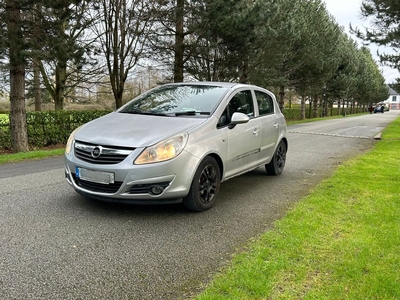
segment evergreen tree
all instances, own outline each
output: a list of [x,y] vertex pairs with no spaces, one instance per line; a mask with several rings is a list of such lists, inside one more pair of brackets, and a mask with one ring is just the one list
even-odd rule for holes
[[371,27],[363,30],[357,28],[352,30],[356,33],[358,37],[362,39],[367,43],[375,43],[393,48],[394,52],[393,54],[379,54],[381,62],[389,66],[400,70],[400,2],[393,0],[363,0],[361,8],[361,12],[362,16],[371,21]]
[[25,70],[27,58],[27,45],[24,34],[24,20],[23,13],[28,7],[19,1],[9,0],[1,4],[0,9],[1,15],[2,41],[1,49],[4,55],[8,56],[10,76],[10,124],[12,143],[13,152],[24,152],[29,150],[28,141],[26,117],[25,98]]
[[[93,1],[87,0],[43,0],[40,7],[36,1],[36,8],[40,8],[35,11],[36,15],[36,22],[40,22],[40,30],[37,30],[38,25],[34,24],[32,28],[35,28],[31,38],[32,43],[31,56],[35,63],[39,65],[45,86],[54,100],[56,110],[62,110],[64,105],[64,98],[78,85],[84,80],[89,81],[89,78],[96,76],[101,69],[92,57],[97,51],[94,45],[95,37],[87,35],[87,30],[96,20],[91,14]],[[36,34],[40,31],[40,35]]]

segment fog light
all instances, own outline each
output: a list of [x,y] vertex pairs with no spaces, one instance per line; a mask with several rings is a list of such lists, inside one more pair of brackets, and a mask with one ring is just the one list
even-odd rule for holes
[[150,190],[150,192],[154,195],[159,195],[163,192],[164,188],[158,185],[154,186],[152,186]]

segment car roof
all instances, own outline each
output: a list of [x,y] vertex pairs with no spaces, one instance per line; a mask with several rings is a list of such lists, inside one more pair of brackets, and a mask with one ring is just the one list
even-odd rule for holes
[[245,86],[250,87],[250,86],[254,87],[254,86],[246,84],[241,83],[229,82],[208,81],[207,81],[184,81],[186,82],[172,83],[168,83],[164,85],[203,85],[218,86],[226,87],[228,88],[236,86]]

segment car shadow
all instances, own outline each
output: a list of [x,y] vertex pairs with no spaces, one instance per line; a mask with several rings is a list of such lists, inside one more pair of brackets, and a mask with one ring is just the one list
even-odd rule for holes
[[104,216],[115,216],[115,217],[128,215],[132,216],[153,215],[165,216],[184,215],[192,215],[210,213],[216,213],[216,211],[228,209],[230,205],[234,205],[240,203],[242,198],[247,198],[251,193],[255,186],[264,185],[272,185],[279,180],[279,176],[272,176],[267,174],[263,166],[252,171],[230,179],[221,184],[216,205],[211,209],[204,212],[195,212],[188,209],[181,203],[151,204],[131,204],[116,202],[111,202],[88,198],[75,192],[71,193],[71,197],[69,197],[68,202],[74,209]]
[[161,214],[165,215],[178,214],[185,214],[191,212],[185,208],[182,203],[166,204],[130,204],[124,203],[103,201],[89,198],[75,193],[70,199],[71,203],[77,209],[88,211],[90,211],[97,214],[110,216],[111,215],[117,216],[118,215],[138,215]]

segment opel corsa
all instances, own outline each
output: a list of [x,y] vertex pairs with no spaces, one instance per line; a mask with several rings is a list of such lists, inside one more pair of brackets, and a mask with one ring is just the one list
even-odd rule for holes
[[102,200],[130,203],[153,204],[182,202],[190,210],[203,211],[213,206],[216,201],[221,182],[264,165],[268,174],[275,175],[281,174],[285,165],[288,143],[286,135],[287,128],[285,119],[278,106],[275,96],[270,91],[256,86],[235,83],[205,82],[190,83],[186,82],[159,86],[135,98],[119,109],[109,114],[94,120],[78,128],[71,134],[66,146],[65,157],[65,174],[68,182],[78,193],[87,197]]

